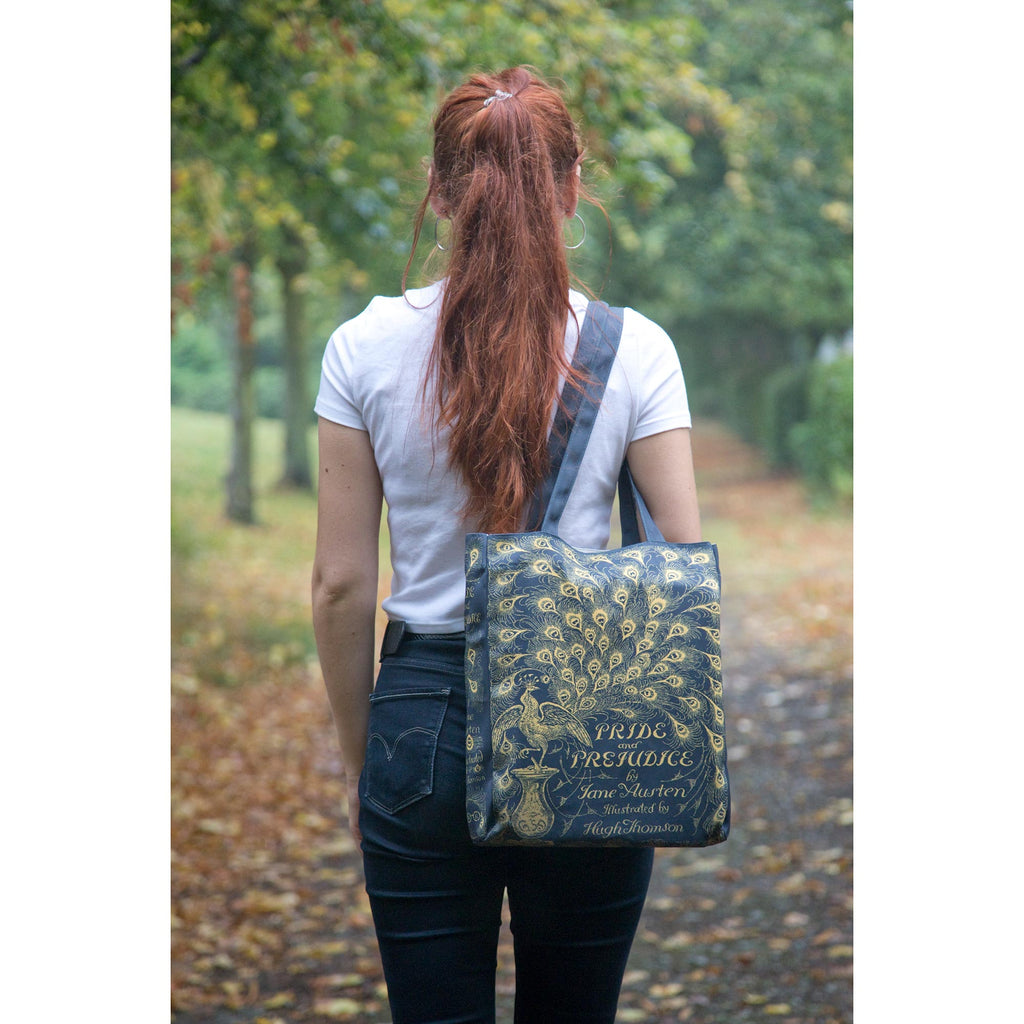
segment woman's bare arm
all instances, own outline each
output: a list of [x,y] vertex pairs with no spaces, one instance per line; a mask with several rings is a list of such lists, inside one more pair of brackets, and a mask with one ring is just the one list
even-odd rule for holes
[[353,835],[359,840],[357,781],[364,761],[370,692],[373,685],[375,657],[374,643],[379,565],[378,550],[383,490],[367,432],[319,419],[319,469],[317,537],[312,580],[313,623],[319,657],[341,750],[349,801],[349,817]]
[[689,428],[678,428],[649,436],[631,443],[627,452],[628,463],[635,482],[644,499],[653,518],[668,542],[695,542],[702,539]]

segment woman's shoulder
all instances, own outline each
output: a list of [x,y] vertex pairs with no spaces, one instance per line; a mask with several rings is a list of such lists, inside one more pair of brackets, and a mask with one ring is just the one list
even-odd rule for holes
[[374,297],[360,313],[342,323],[333,333],[331,339],[336,347],[360,349],[399,342],[408,342],[410,338],[427,334],[432,337],[438,309],[439,287],[432,287],[409,290],[403,294],[394,296],[379,295]]
[[356,329],[386,325],[390,327],[419,324],[425,319],[436,319],[440,285],[436,284],[425,288],[411,289],[400,295],[376,295],[360,313],[341,327],[351,326]]
[[[622,332],[620,345],[631,351],[648,352],[655,352],[666,349],[674,352],[675,348],[669,335],[659,324],[643,313],[630,306],[615,307],[610,301],[608,305],[622,310]],[[571,292],[572,304],[581,325],[590,301],[587,297],[577,292]]]

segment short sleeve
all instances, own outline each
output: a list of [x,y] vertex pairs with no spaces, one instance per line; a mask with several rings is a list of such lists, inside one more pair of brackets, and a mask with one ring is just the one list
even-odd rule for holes
[[691,427],[691,419],[683,374],[678,354],[670,338],[664,330],[646,318],[640,317],[637,357],[639,372],[639,398],[636,423],[631,440],[636,440],[672,429]]
[[318,415],[335,423],[363,430],[367,429],[354,389],[355,375],[345,346],[343,328],[339,328],[329,340],[322,361],[320,385],[314,408]]

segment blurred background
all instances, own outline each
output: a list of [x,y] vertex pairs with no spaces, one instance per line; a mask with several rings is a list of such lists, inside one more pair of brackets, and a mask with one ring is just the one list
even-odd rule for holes
[[[411,249],[413,214],[425,191],[432,115],[444,94],[472,71],[528,63],[562,88],[586,140],[585,180],[606,212],[581,204],[588,236],[570,263],[582,282],[608,302],[636,307],[662,325],[677,344],[695,417],[693,443],[704,535],[720,546],[723,576],[723,653],[734,828],[728,842],[711,850],[658,850],[650,897],[625,978],[618,1021],[742,1024],[772,1016],[791,1024],[845,1024],[852,1019],[852,5],[840,0],[549,0],[539,3],[479,0],[171,0],[171,671],[172,1019],[178,1024],[388,1022],[387,1001],[357,851],[347,832],[339,758],[312,634],[308,586],[316,527],[314,394],[329,333],[379,294],[397,294]],[[504,929],[498,954],[498,1019],[510,1019],[515,987],[510,938]],[[430,274],[431,217],[409,283]],[[390,583],[386,531],[381,535],[381,595]]]
[[276,476],[291,487],[311,487],[311,410],[324,343],[335,326],[359,312],[374,294],[397,294],[411,246],[412,215],[424,192],[432,116],[441,97],[471,71],[527,63],[561,86],[586,140],[585,176],[609,215],[583,207],[589,234],[573,265],[581,280],[609,302],[637,307],[664,326],[679,349],[694,412],[723,422],[761,450],[772,467],[796,469],[817,497],[848,502],[852,487],[852,3],[841,0],[724,0],[489,2],[478,0],[172,0],[172,404],[233,417],[226,507],[231,519],[255,520],[253,423],[257,416],[278,420],[285,431]]

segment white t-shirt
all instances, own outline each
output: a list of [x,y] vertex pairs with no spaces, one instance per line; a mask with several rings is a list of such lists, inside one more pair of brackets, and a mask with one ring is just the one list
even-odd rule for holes
[[[443,282],[396,297],[376,297],[359,316],[338,327],[326,346],[315,410],[324,419],[369,432],[386,500],[393,575],[390,594],[382,603],[389,618],[405,620],[413,632],[454,632],[463,629],[465,535],[477,528],[459,514],[466,495],[457,473],[448,464],[444,435],[433,430],[433,409],[423,410],[423,380],[433,341]],[[627,307],[620,345],[590,440],[560,523],[559,536],[579,549],[604,549],[609,538],[611,510],[619,471],[630,441],[691,424],[683,376],[675,349],[666,333],[649,319]],[[573,290],[569,298],[581,327],[589,300]],[[566,352],[570,361],[577,342],[576,324],[567,317]]]

